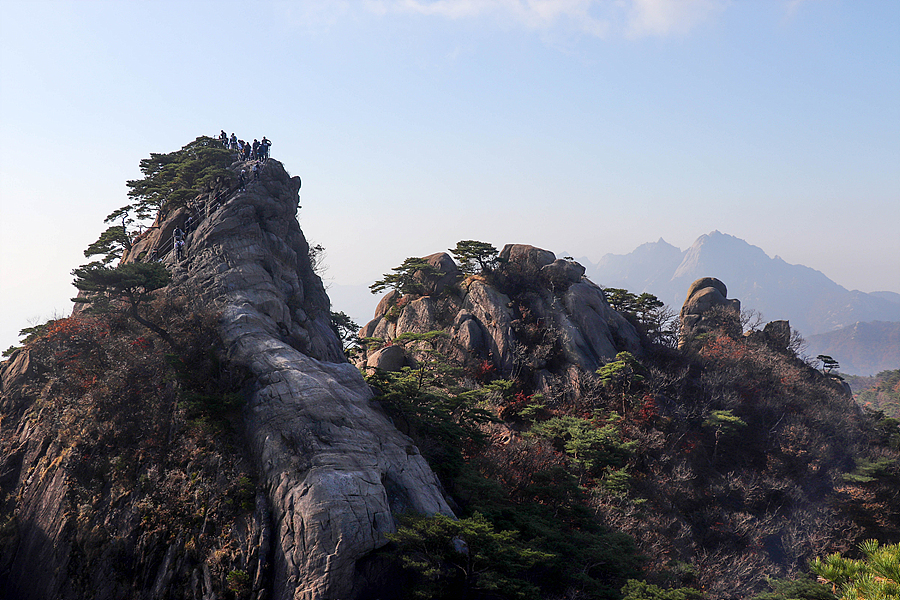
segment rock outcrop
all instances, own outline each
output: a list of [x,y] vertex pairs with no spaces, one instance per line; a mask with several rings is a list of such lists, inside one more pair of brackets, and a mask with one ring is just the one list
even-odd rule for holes
[[296,218],[299,178],[291,178],[277,161],[269,160],[262,172],[261,181],[236,194],[187,236],[187,258],[176,266],[174,285],[221,308],[220,324],[229,360],[249,367],[257,380],[247,405],[246,426],[251,447],[267,488],[275,523],[275,597],[301,599],[350,598],[360,593],[355,562],[386,542],[383,534],[396,530],[393,515],[406,511],[452,514],[441,493],[437,479],[409,439],[394,428],[387,418],[371,404],[372,394],[358,370],[344,358],[340,344],[330,325],[329,302],[320,279],[311,269],[308,246]]
[[[387,543],[385,534],[396,530],[395,515],[409,511],[426,514],[452,514],[437,479],[411,439],[399,432],[372,401],[373,395],[358,369],[349,363],[331,326],[329,301],[321,281],[312,268],[307,243],[297,220],[299,178],[290,176],[278,161],[268,160],[258,182],[249,183],[245,191],[211,190],[197,198],[191,214],[186,208],[168,212],[133,246],[123,262],[153,260],[155,249],[172,274],[172,283],[162,293],[217,312],[222,345],[221,357],[228,364],[251,372],[243,415],[245,436],[261,493],[247,545],[270,566],[247,573],[269,580],[250,584],[272,598],[302,600],[352,599],[372,592],[368,555]],[[28,488],[36,497],[27,505],[43,512],[37,537],[21,553],[66,570],[66,560],[46,553],[67,553],[66,545],[46,536],[47,528],[67,528],[64,512],[65,480],[48,479],[41,488]],[[187,540],[177,540],[164,558],[150,597],[170,597],[169,581],[178,567]],[[6,390],[33,369],[25,351],[4,368],[4,402],[16,402],[15,394]],[[54,455],[41,440],[23,445],[18,457],[40,465],[34,453]],[[185,229],[186,257],[177,261],[169,243],[176,228]],[[60,582],[47,580],[46,594],[35,592],[27,598],[51,598]],[[0,466],[3,471],[22,472],[6,458]],[[247,164],[236,163],[230,168],[236,173]],[[211,589],[198,581],[193,589]],[[188,216],[202,217],[189,225]]]
[[693,282],[688,290],[686,299],[680,311],[681,329],[679,343],[679,348],[683,347],[691,340],[701,334],[717,328],[723,328],[729,333],[736,336],[741,334],[740,313],[740,301],[736,299],[727,299],[727,288],[723,282],[713,277],[703,277]]
[[[449,255],[442,253],[426,257],[427,262],[438,269],[427,295],[408,294],[404,296],[393,290],[383,297],[372,320],[361,329],[360,336],[392,341],[407,332],[418,333],[444,329],[451,337],[443,350],[463,362],[486,361],[503,376],[528,376],[536,389],[542,389],[551,378],[570,378],[572,366],[584,371],[593,371],[623,350],[641,354],[640,338],[634,327],[608,304],[602,290],[584,277],[584,267],[573,261],[556,258],[552,252],[526,245],[509,244],[499,252],[500,267],[489,273],[461,279],[458,268]],[[379,351],[360,356],[358,366],[384,368],[387,364]],[[400,367],[414,358],[406,356],[392,363]]]

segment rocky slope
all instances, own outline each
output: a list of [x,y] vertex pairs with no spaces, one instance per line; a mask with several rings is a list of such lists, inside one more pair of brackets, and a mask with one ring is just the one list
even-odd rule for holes
[[[446,253],[438,253],[424,258],[438,273],[426,282],[427,289],[424,293],[403,295],[393,290],[381,299],[374,318],[359,332],[362,338],[377,338],[388,344],[405,333],[425,333],[435,330],[446,330],[450,337],[443,349],[463,362],[485,361],[502,376],[529,380],[535,390],[546,392],[551,386],[574,380],[577,372],[592,372],[622,351],[640,354],[641,346],[637,331],[627,320],[609,306],[601,289],[584,277],[584,268],[576,262],[556,258],[552,252],[526,245],[506,245],[499,254],[501,267],[491,273],[465,278],[452,258]],[[362,354],[357,366],[392,370],[414,362],[414,351],[409,357],[401,347],[389,346]]]
[[[186,258],[177,262],[171,252],[161,258],[169,265],[174,281],[164,293],[191,301],[195,306],[217,310],[222,356],[231,366],[248,369],[253,378],[245,387],[244,426],[249,452],[264,493],[262,522],[272,522],[271,548],[262,548],[273,557],[268,583],[259,589],[275,598],[315,599],[356,597],[367,592],[363,564],[366,556],[387,542],[383,534],[395,530],[394,514],[409,511],[452,514],[441,493],[437,479],[409,439],[398,432],[372,402],[372,393],[357,369],[345,360],[340,343],[330,327],[329,302],[320,279],[310,268],[308,245],[297,221],[299,178],[290,176],[276,160],[268,160],[260,180],[216,202],[223,189],[213,189],[197,198],[200,223],[186,235]],[[47,448],[30,448],[30,441],[3,473],[13,488],[34,499],[28,506],[39,507],[39,514],[20,514],[34,535],[24,537],[18,554],[30,557],[40,569],[60,562],[54,553],[66,552],[56,533],[73,526],[63,504],[65,471],[35,487],[28,475]],[[176,227],[186,228],[187,208],[166,214],[132,249],[123,262],[147,260],[155,248],[165,248]],[[50,581],[22,597],[51,598],[64,589],[65,579]],[[28,369],[5,370],[4,397],[18,388],[15,379]],[[28,590],[25,579],[34,573],[11,573],[11,589]],[[172,592],[163,576],[147,597],[163,597]],[[172,565],[169,580],[176,574],[181,552],[176,543],[166,561]],[[246,164],[237,163],[231,167],[235,173]]]

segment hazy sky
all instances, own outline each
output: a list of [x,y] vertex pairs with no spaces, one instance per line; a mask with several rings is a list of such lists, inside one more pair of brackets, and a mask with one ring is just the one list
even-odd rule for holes
[[337,310],[344,310],[344,285],[368,284],[407,258],[446,250],[462,239],[529,244],[596,260],[608,252],[623,254],[660,237],[682,249],[713,229],[737,236],[786,261],[814,267],[849,289],[900,291],[900,3],[893,0],[333,0],[285,2],[171,1],[0,1],[0,348],[13,344],[20,328],[70,310],[71,269],[88,261],[81,252],[104,230],[103,217],[127,202],[125,181],[139,176],[138,162],[152,152],[172,152],[199,136],[226,130],[246,139],[269,137],[273,155],[303,181],[300,222],[308,239],[325,246]]

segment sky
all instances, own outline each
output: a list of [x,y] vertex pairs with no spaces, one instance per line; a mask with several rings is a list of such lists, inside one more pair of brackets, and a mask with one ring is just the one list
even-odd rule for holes
[[140,177],[139,161],[154,152],[174,152],[200,135],[216,136],[221,128],[244,139],[270,138],[273,156],[302,179],[300,222],[308,241],[324,246],[332,305],[364,324],[377,301],[365,287],[408,258],[448,250],[461,240],[529,244],[597,262],[606,253],[624,254],[660,238],[683,249],[714,229],[733,235],[791,263],[813,267],[850,290],[900,292],[900,3],[893,0],[524,0],[110,1],[0,1],[0,348],[16,344],[19,329],[71,312],[72,269],[88,261],[82,252],[106,227],[105,216],[128,203],[126,181]]

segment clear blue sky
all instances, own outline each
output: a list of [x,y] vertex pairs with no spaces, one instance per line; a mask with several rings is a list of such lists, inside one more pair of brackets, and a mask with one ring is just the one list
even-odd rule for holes
[[138,161],[153,152],[174,151],[203,133],[273,139],[272,155],[303,178],[301,224],[308,239],[327,248],[328,277],[336,287],[368,284],[407,258],[446,250],[462,239],[529,244],[596,260],[606,253],[623,253],[661,237],[682,249],[714,229],[739,237],[789,262],[812,266],[849,289],[900,291],[900,2],[855,0],[387,0],[283,2],[175,1],[0,1],[0,347],[12,345],[20,328],[70,310],[71,270],[86,261],[81,251],[104,230],[103,217],[127,202],[125,181],[139,176]]

